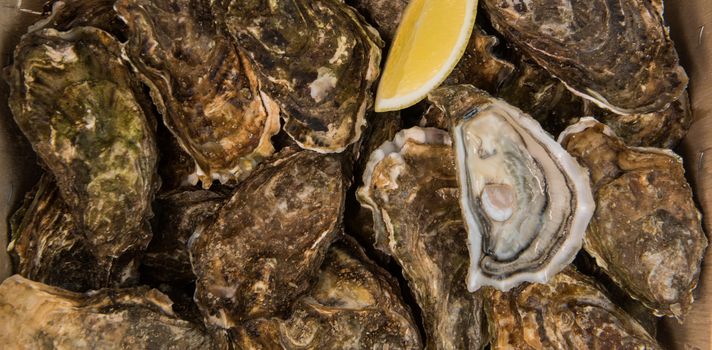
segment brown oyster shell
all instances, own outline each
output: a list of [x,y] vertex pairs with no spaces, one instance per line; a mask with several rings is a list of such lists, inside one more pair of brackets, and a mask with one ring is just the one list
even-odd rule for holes
[[215,178],[223,183],[244,178],[262,159],[271,155],[275,151],[269,139],[279,131],[279,107],[262,93],[251,64],[226,35],[222,34],[214,24],[209,8],[199,1],[183,0],[119,0],[115,6],[122,19],[126,20],[129,30],[126,51],[131,60],[138,68],[151,88],[151,94],[167,126],[176,137],[181,146],[196,162],[198,176],[207,189]]
[[214,12],[248,55],[260,77],[264,91],[280,105],[285,124],[283,128],[301,147],[323,153],[340,152],[359,139],[366,122],[365,117],[366,111],[372,102],[372,86],[378,77],[382,43],[376,31],[365,23],[362,17],[353,9],[338,0],[300,0],[269,2],[261,0],[216,0],[212,2]]
[[437,129],[416,127],[399,132],[394,139],[372,153],[364,178],[364,184],[358,191],[359,201],[372,212],[378,247],[394,257],[401,267],[421,309],[426,331],[426,343],[428,348],[438,349],[483,348],[487,342],[481,295],[467,291],[466,281],[469,265],[467,238],[458,203],[458,190],[453,154],[447,132]]
[[488,288],[486,300],[486,309],[492,337],[492,350],[508,349],[661,349],[654,339],[631,317],[612,303],[593,281],[572,269],[568,268],[555,276],[546,284],[527,284],[519,286],[508,292],[502,292]]
[[613,280],[634,298],[639,300],[658,315],[674,316],[680,319],[689,309],[693,300],[692,290],[697,286],[701,261],[708,242],[701,225],[700,214],[695,205],[690,187],[685,178],[681,158],[669,151],[660,149],[628,147],[607,128],[591,118],[585,118],[560,135],[560,142],[583,165],[589,169],[597,207],[584,241],[584,247]]
[[378,31],[383,39],[390,41],[395,37],[396,31],[401,21],[402,15],[410,0],[355,0],[351,2],[352,6],[361,12]]
[[340,158],[332,155],[323,155],[309,151],[296,152],[287,148],[276,155],[274,160],[257,170],[236,188],[233,196],[219,211],[215,221],[203,229],[198,229],[192,238],[189,247],[193,269],[198,279],[195,298],[208,324],[230,329],[246,319],[285,315],[294,300],[307,289],[315,276],[328,247],[339,232],[348,180],[344,176]]
[[115,1],[111,0],[51,0],[45,4],[43,14],[44,18],[29,27],[28,31],[33,31],[48,28],[53,28],[60,31],[67,31],[73,28],[78,27],[86,26],[98,28],[110,33],[120,40],[124,39],[126,31],[126,27],[119,17],[113,7]]
[[662,7],[651,1],[625,0],[613,2],[598,0],[575,2],[570,0],[513,2],[508,0],[484,0],[483,5],[495,28],[540,65],[565,83],[571,91],[619,114],[649,113],[660,110],[679,98],[687,84],[688,78],[680,63],[662,16]]
[[198,326],[177,318],[171,308],[171,300],[157,290],[145,288],[121,289],[116,290],[106,289],[85,294],[74,293],[28,280],[16,275],[5,280],[0,286],[0,337],[0,344],[11,349],[131,349],[136,348],[149,349],[217,349],[216,345]]
[[38,30],[25,35],[15,50],[14,63],[8,70],[11,89],[9,103],[15,120],[47,168],[53,173],[63,198],[69,207],[78,228],[85,234],[90,248],[98,258],[117,258],[127,251],[144,249],[151,237],[148,219],[152,214],[150,205],[158,183],[156,172],[157,155],[153,117],[140,85],[132,75],[126,62],[122,60],[119,43],[106,32],[91,27],[78,27],[66,32],[59,32],[53,29]]
[[339,242],[330,247],[321,267],[318,280],[311,290],[297,301],[289,318],[285,319],[274,318],[251,321],[239,330],[238,347],[245,349],[386,349],[422,349],[419,331],[409,309],[400,297],[397,282],[384,271],[369,260],[355,242]]

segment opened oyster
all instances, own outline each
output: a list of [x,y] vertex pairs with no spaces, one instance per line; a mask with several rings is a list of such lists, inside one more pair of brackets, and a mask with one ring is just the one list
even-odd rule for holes
[[449,135],[440,129],[416,127],[399,132],[392,142],[387,142],[372,153],[364,175],[363,185],[358,191],[359,201],[372,212],[378,247],[394,257],[400,265],[422,311],[426,332],[427,347],[435,349],[481,349],[487,344],[481,296],[477,293],[469,293],[464,282],[468,271],[467,235],[462,221],[457,199],[458,195],[453,156]]
[[661,149],[628,147],[606,127],[591,118],[586,118],[567,129],[560,137],[561,144],[590,171],[597,207],[584,242],[584,247],[611,278],[633,297],[641,301],[658,315],[667,315],[681,318],[689,309],[693,299],[692,291],[697,285],[701,262],[707,243],[701,224],[700,215],[694,203],[690,187],[685,178],[681,159],[670,151]]
[[213,349],[218,347],[198,326],[177,318],[171,308],[172,300],[158,291],[145,288],[122,289],[116,290],[106,289],[86,294],[74,293],[28,280],[16,275],[5,280],[0,286],[0,320],[0,343],[5,347],[15,349],[127,349],[131,348],[154,349]]
[[300,0],[268,2],[260,0],[214,0],[213,12],[226,24],[227,28],[247,53],[260,76],[264,91],[280,105],[285,124],[283,128],[301,147],[325,153],[340,152],[359,139],[365,123],[366,108],[372,103],[372,85],[379,75],[382,43],[376,31],[365,23],[362,17],[340,0]]
[[467,279],[468,290],[474,291],[483,286],[492,286],[505,291],[522,282],[545,282],[571,262],[581,247],[586,228],[593,212],[594,205],[587,174],[565,150],[541,128],[536,121],[519,110],[469,85],[461,85],[441,88],[431,93],[430,100],[452,120],[451,130],[460,190],[460,204],[468,233],[467,241],[470,249],[470,267]]
[[328,247],[339,232],[348,182],[343,172],[340,158],[307,151],[297,152],[287,149],[278,154],[275,159],[258,170],[236,188],[233,196],[219,211],[216,219],[209,226],[197,230],[191,239],[189,247],[192,265],[197,278],[196,300],[208,324],[230,329],[246,319],[286,315],[292,302],[309,287],[311,279],[315,277]]
[[59,32],[53,29],[38,30],[25,35],[15,51],[14,64],[9,69],[9,81],[11,88],[9,103],[16,122],[48,169],[53,173],[62,196],[69,207],[76,225],[86,237],[89,247],[98,258],[117,258],[127,251],[145,248],[151,237],[148,219],[151,215],[151,202],[157,185],[156,166],[157,156],[153,122],[148,103],[143,97],[141,85],[131,76],[128,66],[121,58],[119,43],[106,32],[91,27],[78,27],[66,32]]
[[484,0],[483,5],[495,28],[553,75],[560,79],[575,93],[619,114],[631,114],[655,112],[662,109],[679,98],[688,83],[687,75],[678,62],[678,57],[662,17],[662,4],[657,1],[624,0],[613,2],[598,0],[579,2],[564,0],[553,2],[538,0],[515,2],[503,0]]
[[491,349],[661,349],[654,339],[632,318],[610,301],[602,291],[588,278],[569,268],[555,276],[546,284],[525,284],[504,293],[491,289],[487,289],[486,309],[492,337]]
[[279,131],[279,108],[261,90],[251,64],[232,42],[215,27],[209,8],[203,8],[200,1],[182,0],[120,0],[116,4],[117,11],[128,24],[129,40],[126,46],[128,55],[144,76],[152,90],[152,97],[162,115],[166,125],[177,138],[182,147],[192,156],[196,163],[198,176],[207,189],[215,178],[224,183],[230,180],[243,178],[259,161],[275,152],[269,139]]
[[422,349],[419,331],[407,307],[400,298],[397,283],[384,271],[370,261],[355,243],[337,243],[329,249],[320,271],[318,281],[308,294],[297,301],[290,317],[286,319],[272,318],[252,321],[240,329],[238,346],[244,349],[350,349]]

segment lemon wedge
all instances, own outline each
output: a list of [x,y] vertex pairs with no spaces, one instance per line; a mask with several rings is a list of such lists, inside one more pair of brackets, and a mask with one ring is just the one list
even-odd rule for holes
[[412,0],[406,8],[392,44],[378,88],[375,104],[376,113],[403,109],[412,106],[421,100],[432,90],[440,85],[447,77],[461,58],[469,40],[475,21],[478,0]]

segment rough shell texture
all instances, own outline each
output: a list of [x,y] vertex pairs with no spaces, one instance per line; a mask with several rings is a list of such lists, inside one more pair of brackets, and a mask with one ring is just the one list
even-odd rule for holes
[[238,346],[247,349],[422,349],[420,334],[408,308],[400,297],[397,283],[383,270],[371,262],[355,243],[337,243],[330,248],[320,269],[318,281],[310,291],[296,302],[291,315],[286,319],[272,318],[251,321],[239,330]]
[[116,3],[117,12],[128,23],[129,39],[126,48],[128,55],[144,76],[152,91],[152,97],[162,115],[166,125],[177,138],[181,146],[196,160],[198,174],[205,188],[209,187],[214,178],[224,183],[230,180],[244,178],[257,163],[275,151],[269,139],[279,131],[279,107],[261,92],[259,83],[251,64],[233,43],[231,39],[216,28],[208,7],[202,6],[203,2],[194,0],[121,0]]
[[373,24],[385,40],[391,41],[395,36],[396,31],[400,23],[403,12],[408,4],[410,0],[355,0],[351,4],[357,9]]
[[309,287],[328,248],[340,229],[346,190],[349,184],[343,173],[340,157],[307,151],[297,152],[288,149],[280,152],[274,160],[259,169],[237,187],[232,197],[220,210],[214,222],[193,234],[189,247],[193,269],[197,276],[196,300],[208,324],[230,329],[246,319],[286,315],[291,303]]
[[661,349],[652,337],[632,318],[612,303],[598,287],[588,278],[570,268],[553,277],[548,284],[525,284],[504,293],[491,289],[487,291],[486,307],[492,338],[492,349],[649,349]]
[[125,38],[126,27],[113,8],[114,0],[51,0],[45,4],[44,13],[44,18],[29,27],[28,31],[33,31],[45,28],[53,28],[60,31],[67,31],[75,27],[88,26],[98,28],[106,31],[119,39]]
[[214,0],[213,6],[214,13],[224,22],[231,33],[250,57],[263,85],[263,90],[279,103],[285,122],[284,129],[301,147],[322,152],[339,152],[358,140],[365,125],[366,108],[372,103],[372,85],[379,75],[382,42],[375,30],[366,24],[359,14],[339,0],[300,0],[269,2],[261,0]]
[[209,224],[227,197],[219,192],[203,190],[185,190],[161,195],[157,198],[155,205],[157,213],[154,219],[154,236],[143,258],[143,273],[150,275],[153,280],[168,282],[173,281],[189,281],[195,279],[190,262],[187,244],[190,237],[198,227]]
[[117,257],[129,250],[145,248],[151,236],[148,219],[151,215],[151,202],[158,183],[156,172],[157,153],[152,116],[139,84],[130,73],[128,66],[121,58],[119,43],[103,30],[87,27],[78,27],[67,32],[45,29],[25,34],[15,51],[14,64],[9,70],[11,90],[9,103],[16,122],[46,166],[54,175],[62,196],[69,207],[77,225],[87,237],[87,242],[97,257]]
[[678,57],[662,18],[662,6],[655,1],[626,0],[618,1],[593,0],[584,2],[565,0],[548,1],[540,0],[523,1],[501,0],[484,0],[483,5],[495,28],[543,67],[565,83],[572,91],[619,114],[649,113],[660,110],[679,98],[686,86],[688,79],[683,69],[678,63]]
[[690,307],[693,299],[692,291],[697,285],[701,260],[708,242],[701,226],[700,215],[694,203],[690,187],[685,178],[681,159],[671,152],[660,149],[632,148],[628,147],[603,125],[590,118],[586,118],[563,133],[560,139],[565,148],[590,170],[597,207],[584,242],[584,248],[595,257],[597,262],[624,290],[660,315],[667,315],[681,318]]
[[171,309],[171,299],[156,290],[141,288],[117,290],[106,289],[86,294],[79,294],[31,281],[16,275],[5,280],[0,286],[0,320],[0,343],[9,348],[16,349],[125,349],[133,348],[152,349],[210,349],[215,347],[210,338],[195,325],[177,318]]
[[12,258],[15,272],[29,279],[73,291],[81,292],[91,289],[99,289],[105,287],[135,284],[138,280],[138,266],[131,254],[116,261],[99,260],[91,252],[82,233],[78,230],[72,217],[71,212],[61,197],[52,176],[44,174],[31,192],[27,194],[23,205],[13,215],[10,222],[12,237],[8,250]]
[[427,348],[435,349],[480,349],[487,343],[480,293],[468,293],[465,281],[469,265],[467,246],[467,236],[458,206],[458,192],[453,155],[448,134],[444,131],[431,128],[424,129],[416,127],[399,132],[392,142],[388,142],[372,153],[364,178],[364,185],[358,191],[359,201],[372,212],[378,247],[393,256],[400,265],[419,306],[425,323]]

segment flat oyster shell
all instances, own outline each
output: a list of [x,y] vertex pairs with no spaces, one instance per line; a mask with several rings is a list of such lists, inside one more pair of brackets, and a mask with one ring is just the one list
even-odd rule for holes
[[197,166],[197,174],[205,188],[209,188],[215,178],[223,183],[244,178],[262,159],[271,155],[275,151],[269,139],[279,131],[279,107],[261,92],[260,86],[251,64],[226,34],[222,34],[214,24],[210,10],[199,1],[187,0],[119,0],[115,6],[122,19],[127,22],[129,30],[129,40],[126,46],[127,54],[145,78],[152,90],[151,94],[166,124],[186,152],[193,157]]
[[491,349],[662,349],[650,335],[631,317],[612,303],[598,287],[588,278],[572,269],[568,268],[555,276],[546,284],[524,284],[504,293],[489,288],[487,292],[486,307],[492,338]]
[[392,142],[387,142],[371,154],[363,180],[364,184],[358,191],[358,200],[372,212],[378,247],[394,257],[400,265],[421,309],[426,331],[426,348],[439,349],[482,349],[487,343],[481,295],[467,291],[465,281],[469,265],[466,241],[467,236],[458,206],[457,180],[450,138],[447,132],[438,129],[413,127],[399,132]]
[[467,279],[468,290],[475,291],[482,286],[492,286],[505,291],[523,282],[545,282],[571,262],[581,247],[586,228],[593,213],[594,204],[587,174],[565,150],[532,118],[501,100],[494,98],[470,85],[460,85],[440,88],[430,94],[430,100],[452,120],[451,130],[460,192],[460,205],[467,229],[470,254],[470,267]]
[[139,288],[114,290],[106,289],[85,294],[74,293],[28,280],[15,274],[0,285],[0,320],[0,344],[13,349],[212,349],[217,348],[210,338],[195,325],[177,318],[171,309],[171,300],[159,291],[143,287]]
[[208,324],[230,329],[246,319],[286,315],[291,303],[310,286],[311,279],[315,277],[328,247],[339,232],[346,190],[350,186],[343,172],[340,156],[324,155],[309,151],[297,152],[287,149],[277,154],[274,160],[257,170],[236,188],[233,196],[220,210],[214,222],[194,234],[189,244],[192,267],[198,279],[195,298]]
[[380,72],[381,49],[382,43],[376,31],[365,23],[362,17],[340,0],[300,0],[268,2],[261,0],[213,0],[213,12],[225,23],[227,28],[250,57],[263,85],[263,90],[279,103],[285,123],[283,128],[301,147],[323,153],[340,152],[359,139],[366,123],[365,114],[372,101],[372,86]]
[[402,15],[410,0],[355,0],[351,2],[353,6],[363,14],[378,30],[380,34],[385,40],[390,41],[395,37],[396,31],[401,21]]
[[383,270],[369,260],[355,242],[333,244],[330,248],[320,269],[318,281],[308,293],[297,301],[289,318],[285,319],[274,318],[253,320],[239,330],[238,347],[246,349],[422,349],[419,331],[409,309],[400,297],[397,283]]
[[21,208],[14,213],[10,221],[12,238],[8,250],[13,262],[15,272],[29,279],[70,290],[79,292],[106,287],[135,284],[138,280],[138,265],[131,254],[116,261],[99,260],[91,252],[82,233],[77,229],[70,210],[61,197],[54,181],[50,175],[44,174],[32,191],[28,193]]
[[662,16],[662,6],[654,1],[625,0],[613,2],[598,0],[579,2],[568,0],[547,1],[533,0],[524,2],[507,0],[484,0],[483,5],[495,28],[539,64],[565,83],[571,91],[618,114],[633,114],[654,112],[662,109],[679,98],[687,84],[688,78],[680,63]]
[[157,153],[153,122],[149,104],[144,98],[141,86],[130,74],[128,66],[121,58],[119,43],[106,32],[91,27],[78,27],[66,32],[59,32],[53,29],[38,30],[25,35],[15,50],[14,63],[9,69],[10,96],[9,101],[15,120],[45,165],[54,175],[62,196],[70,209],[77,226],[86,236],[88,244],[97,258],[118,257],[127,251],[144,249],[151,237],[148,219],[151,215],[151,202],[158,183],[156,172]]
[[155,202],[157,213],[154,219],[154,236],[142,260],[143,267],[142,274],[150,275],[152,279],[165,282],[194,280],[195,276],[192,270],[187,245],[189,239],[196,229],[209,223],[213,220],[219,209],[229,196],[213,191],[187,189],[159,195]]
[[695,205],[690,187],[685,178],[681,158],[668,150],[649,148],[629,148],[607,128],[591,118],[585,118],[560,135],[561,144],[590,171],[597,207],[584,241],[584,247],[613,280],[634,298],[639,300],[658,315],[676,316],[680,320],[689,309],[693,300],[692,290],[697,286],[701,263],[707,243],[701,224],[700,214]]

